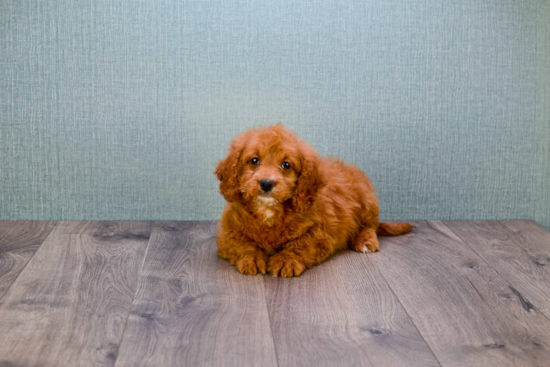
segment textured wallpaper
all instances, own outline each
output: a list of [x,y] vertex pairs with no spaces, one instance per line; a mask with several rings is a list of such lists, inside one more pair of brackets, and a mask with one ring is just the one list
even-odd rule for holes
[[0,219],[154,219],[193,220],[218,219],[224,204],[213,171],[233,136],[250,126],[283,122],[325,155],[336,155],[361,167],[378,187],[382,219],[532,219],[550,230],[550,2],[546,0],[470,0],[276,1],[198,0],[194,1],[4,0],[0,4]]

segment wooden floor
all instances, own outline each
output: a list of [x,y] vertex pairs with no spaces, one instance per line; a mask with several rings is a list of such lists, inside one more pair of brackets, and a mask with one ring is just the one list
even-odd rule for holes
[[297,278],[284,279],[267,276],[245,276],[216,255],[215,232],[217,222],[0,222],[0,366],[415,366],[550,366],[550,233],[530,221],[417,222],[414,232],[404,236],[381,238],[381,251],[372,255],[346,251]]

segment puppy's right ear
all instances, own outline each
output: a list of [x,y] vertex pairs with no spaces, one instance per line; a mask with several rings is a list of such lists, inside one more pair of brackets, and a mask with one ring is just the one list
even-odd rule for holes
[[229,203],[237,200],[240,198],[241,194],[239,190],[238,175],[238,168],[240,156],[240,151],[231,146],[229,153],[226,158],[218,163],[215,173],[220,183],[220,192]]

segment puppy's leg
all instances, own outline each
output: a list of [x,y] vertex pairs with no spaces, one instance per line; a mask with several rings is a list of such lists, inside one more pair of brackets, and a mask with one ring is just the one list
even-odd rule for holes
[[235,265],[240,273],[249,275],[266,274],[268,257],[266,253],[255,245],[255,244],[233,239],[218,240],[218,246],[219,248],[218,255],[223,258],[229,260],[230,265]]
[[376,230],[371,227],[363,227],[358,235],[352,240],[350,244],[350,248],[355,251],[365,253],[375,252],[379,251],[379,241],[377,237]]
[[328,242],[316,240],[313,236],[304,235],[302,238],[289,242],[283,250],[272,256],[268,260],[267,271],[275,277],[289,277],[301,275],[303,271],[326,260],[335,251],[335,247],[328,244]]

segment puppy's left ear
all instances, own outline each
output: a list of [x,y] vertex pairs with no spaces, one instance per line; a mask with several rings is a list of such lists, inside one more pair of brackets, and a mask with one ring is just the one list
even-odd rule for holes
[[292,199],[292,204],[295,211],[301,213],[306,212],[313,204],[317,198],[317,194],[322,185],[322,181],[317,168],[318,162],[318,157],[316,153],[308,152],[302,156],[302,169],[296,185]]
[[220,183],[220,192],[228,202],[232,202],[238,200],[241,196],[239,189],[238,176],[240,153],[235,147],[231,147],[229,153],[226,158],[218,163],[215,173]]

